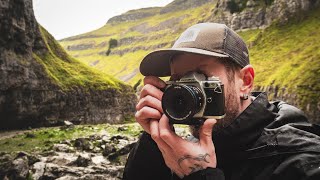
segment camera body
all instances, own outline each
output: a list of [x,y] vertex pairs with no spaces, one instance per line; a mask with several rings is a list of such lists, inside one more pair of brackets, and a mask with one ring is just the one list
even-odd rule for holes
[[179,80],[175,81],[167,81],[166,83],[167,85],[164,91],[162,99],[162,108],[164,112],[169,119],[171,124],[186,124],[191,125],[202,124],[205,119],[211,118],[220,119],[225,116],[225,107],[224,90],[224,86],[218,77],[206,77],[205,75],[194,72],[190,72],[184,76]]

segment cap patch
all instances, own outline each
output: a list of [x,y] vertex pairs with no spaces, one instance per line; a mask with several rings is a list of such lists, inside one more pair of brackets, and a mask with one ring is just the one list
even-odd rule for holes
[[182,34],[179,38],[175,43],[173,46],[174,47],[175,47],[180,44],[186,42],[191,42],[195,41],[200,31],[200,29],[196,28],[192,28],[188,30],[182,33]]

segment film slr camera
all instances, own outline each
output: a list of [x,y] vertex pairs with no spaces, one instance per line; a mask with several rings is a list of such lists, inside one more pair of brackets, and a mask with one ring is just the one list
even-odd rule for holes
[[164,91],[162,99],[162,107],[165,115],[168,117],[171,124],[178,124],[199,125],[203,123],[205,119],[209,118],[222,119],[225,115],[224,106],[225,108],[224,91],[224,86],[218,77],[206,77],[205,75],[194,72],[190,72],[184,76],[180,80],[174,81],[167,81],[166,83],[167,85]]

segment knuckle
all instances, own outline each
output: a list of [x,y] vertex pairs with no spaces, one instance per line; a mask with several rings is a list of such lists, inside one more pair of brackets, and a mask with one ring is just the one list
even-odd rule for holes
[[151,87],[152,89],[152,85],[148,84],[144,85],[146,86],[143,86],[142,90],[140,91],[146,94],[149,94],[150,92]]
[[135,119],[138,121],[140,117],[140,112],[138,110],[135,114]]
[[142,103],[146,105],[147,104],[151,104],[152,100],[152,97],[149,95],[148,95],[142,99]]
[[149,80],[150,82],[151,76],[146,76],[144,79],[144,83],[145,85],[148,84]]
[[166,130],[162,130],[161,129],[160,134],[161,139],[165,139],[169,137],[170,133]]
[[148,110],[147,111],[146,107],[144,107],[140,109],[139,112],[139,118],[141,118],[145,116]]
[[159,139],[159,135],[156,133],[151,133],[151,138],[155,141],[157,141]]

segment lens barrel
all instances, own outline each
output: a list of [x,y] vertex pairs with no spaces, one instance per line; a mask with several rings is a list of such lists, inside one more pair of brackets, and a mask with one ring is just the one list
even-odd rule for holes
[[182,84],[173,84],[166,88],[163,95],[162,100],[162,107],[164,112],[169,118],[177,121],[181,121],[186,120],[192,118],[195,114],[199,112],[204,104],[204,96],[202,92],[198,87],[194,86],[190,86]]

